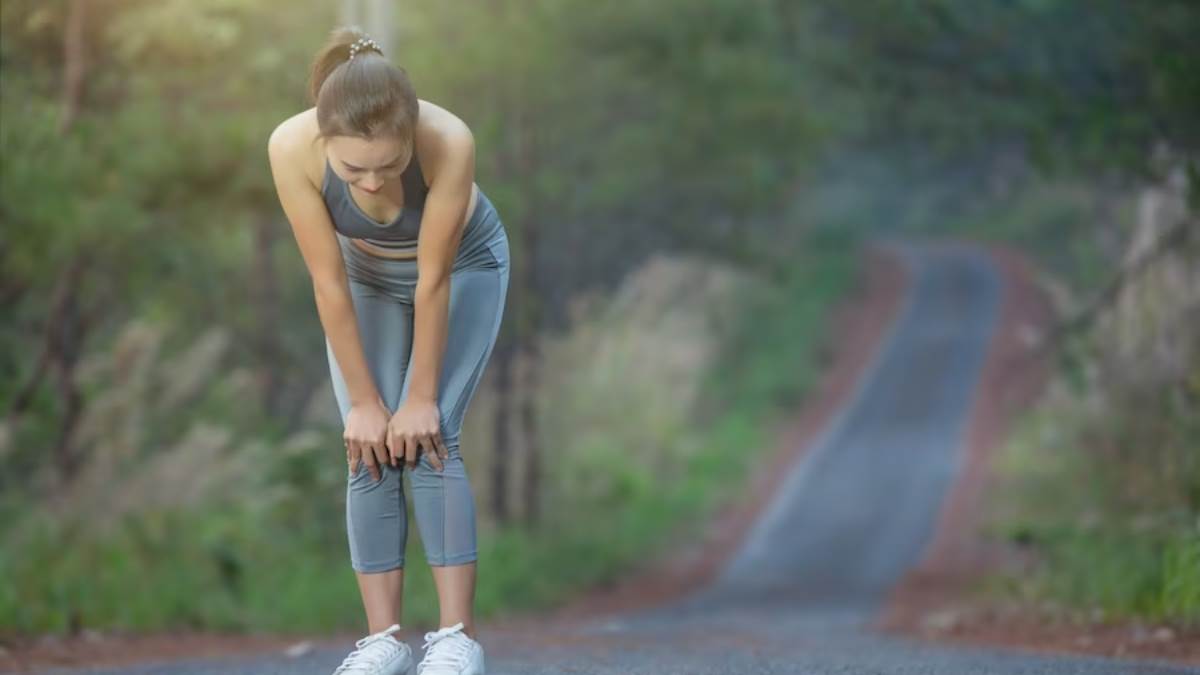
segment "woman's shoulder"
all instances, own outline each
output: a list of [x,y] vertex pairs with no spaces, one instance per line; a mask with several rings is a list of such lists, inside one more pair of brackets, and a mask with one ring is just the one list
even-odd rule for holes
[[465,121],[447,109],[429,101],[419,99],[420,109],[416,133],[417,157],[427,184],[431,183],[440,172],[444,161],[452,155],[457,155],[467,161],[473,161],[473,135]]
[[271,143],[275,143],[289,159],[297,163],[311,184],[319,191],[324,179],[324,156],[323,141],[317,137],[318,127],[316,123],[315,107],[298,113],[280,122],[271,133]]
[[466,134],[470,134],[470,129],[464,120],[446,108],[427,100],[419,99],[419,113],[417,129],[419,140],[443,141],[460,137]]

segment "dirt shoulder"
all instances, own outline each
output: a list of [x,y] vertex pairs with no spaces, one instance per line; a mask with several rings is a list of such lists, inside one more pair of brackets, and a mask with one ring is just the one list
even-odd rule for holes
[[1034,404],[1051,376],[1051,364],[1046,357],[1032,357],[1031,337],[1044,334],[1054,317],[1049,295],[1037,283],[1035,269],[1019,251],[995,245],[988,250],[1002,274],[1003,296],[999,325],[991,343],[966,433],[962,469],[943,506],[933,537],[921,562],[909,571],[894,588],[876,624],[883,631],[923,639],[1030,650],[1045,653],[1066,653],[1159,659],[1200,664],[1200,631],[1134,621],[1099,621],[1050,604],[991,601],[976,590],[990,573],[1026,571],[1033,562],[1015,543],[985,539],[979,532],[984,495],[992,486],[991,467],[1002,442],[1020,413]]

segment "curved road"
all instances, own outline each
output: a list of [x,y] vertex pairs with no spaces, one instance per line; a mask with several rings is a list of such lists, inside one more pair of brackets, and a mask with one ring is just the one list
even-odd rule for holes
[[[479,625],[491,675],[584,673],[601,675],[848,674],[892,675],[1055,674],[1158,675],[1200,673],[1200,669],[1145,661],[1040,655],[986,648],[950,647],[875,633],[867,626],[889,589],[918,558],[929,538],[942,500],[958,471],[958,452],[989,339],[998,317],[1001,283],[986,254],[965,246],[926,246],[910,243],[900,246],[913,274],[905,305],[846,406],[793,469],[727,566],[708,587],[672,604],[573,625],[548,625],[532,634]],[[129,669],[55,672],[210,674],[329,673],[351,646],[315,651],[302,659],[268,658],[166,664]]]

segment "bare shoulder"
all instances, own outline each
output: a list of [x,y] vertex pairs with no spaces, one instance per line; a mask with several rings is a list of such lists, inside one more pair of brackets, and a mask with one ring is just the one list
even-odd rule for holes
[[279,123],[270,135],[269,144],[272,149],[272,156],[281,159],[287,166],[274,168],[278,170],[296,170],[301,172],[312,186],[319,191],[324,177],[324,166],[322,144],[319,140],[315,141],[318,129],[316,122],[315,108],[310,108],[286,119]]
[[314,166],[318,160],[321,172],[324,166],[323,149],[314,139],[313,132],[315,128],[303,112],[280,123],[271,133],[267,145],[270,168],[281,206],[294,234],[302,256],[315,284],[325,287],[343,288],[345,272],[334,225],[319,190],[320,174],[314,174]]
[[417,153],[421,168],[427,182],[432,182],[440,172],[442,166],[452,163],[456,159],[474,163],[474,138],[469,126],[459,117],[447,109],[429,101],[419,100],[420,111],[416,134]]
[[432,131],[441,134],[454,134],[469,133],[469,127],[462,119],[446,108],[427,100],[419,99],[419,130]]

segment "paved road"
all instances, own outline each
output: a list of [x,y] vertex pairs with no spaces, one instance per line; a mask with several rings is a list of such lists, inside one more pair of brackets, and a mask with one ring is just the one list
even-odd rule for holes
[[[867,624],[889,588],[919,556],[930,535],[938,508],[959,468],[958,450],[990,334],[997,322],[1000,294],[998,274],[983,254],[967,248],[932,248],[913,244],[903,249],[915,275],[901,314],[849,402],[791,474],[728,565],[709,587],[669,605],[574,625],[557,624],[518,634],[480,625],[490,675],[611,674],[969,675],[974,674],[1066,675],[1076,673],[1130,675],[1200,673],[1200,669],[1143,661],[1044,656],[992,649],[941,646],[872,632]],[[349,649],[316,651],[302,660],[269,658],[166,664],[137,669],[86,671],[97,673],[242,674],[329,673]]]

